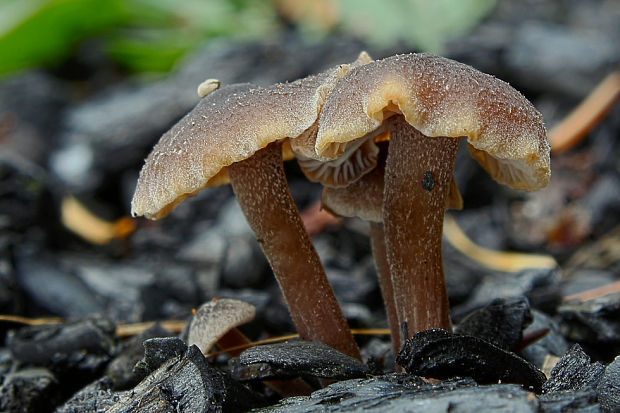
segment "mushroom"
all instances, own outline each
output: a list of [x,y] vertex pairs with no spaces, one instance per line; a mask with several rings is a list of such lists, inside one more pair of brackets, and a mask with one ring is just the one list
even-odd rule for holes
[[[213,346],[217,345],[221,348],[226,348],[230,346],[235,345],[240,341],[244,344],[249,343],[249,340],[236,328],[242,325],[248,323],[255,318],[256,308],[251,304],[238,300],[227,298],[221,299],[215,299],[200,306],[195,312],[189,325],[188,331],[187,344],[190,346],[195,344],[199,347],[203,354],[207,355]],[[232,354],[232,356],[238,356],[239,351]]]
[[321,199],[323,208],[334,215],[344,217],[358,217],[370,223],[370,233],[371,247],[380,288],[385,308],[388,324],[390,329],[394,354],[396,354],[400,348],[401,339],[391,278],[386,255],[382,217],[383,189],[383,178],[385,166],[385,160],[387,153],[387,142],[380,143],[381,149],[375,168],[352,183],[345,187],[324,186]]
[[[376,144],[379,151],[376,166],[373,170],[357,179],[346,187],[324,186],[321,199],[323,208],[334,215],[342,217],[358,217],[370,223],[370,234],[371,248],[384,304],[392,340],[393,354],[397,354],[403,344],[397,314],[391,277],[386,254],[385,241],[382,212],[384,185],[385,164],[387,156],[389,138],[386,134],[380,137],[380,142]],[[462,209],[462,199],[453,179],[445,205],[445,209]]]
[[399,327],[406,329],[406,338],[418,331],[430,328],[450,329],[449,309],[441,260],[441,237],[444,209],[453,187],[453,166],[460,137],[466,137],[470,153],[496,181],[516,189],[537,190],[547,185],[550,174],[549,148],[542,117],[529,101],[507,83],[452,60],[427,54],[396,55],[353,69],[337,83],[328,96],[321,112],[315,144],[315,160],[338,164],[342,155],[354,160],[358,154],[347,152],[348,146],[365,139],[376,139],[377,131],[389,131],[389,146],[385,169],[381,217],[384,226],[386,251]]
[[290,194],[283,168],[283,151],[287,153],[288,139],[311,133],[328,91],[350,68],[370,61],[366,54],[362,54],[353,64],[340,66],[312,76],[289,83],[278,84],[265,88],[248,85],[233,85],[217,89],[211,79],[199,88],[200,93],[207,93],[195,108],[165,133],[148,157],[140,174],[132,203],[132,215],[156,219],[165,216],[179,203],[206,187],[230,182],[237,199],[267,258],[279,284],[300,337],[305,340],[317,340],[353,357],[360,358],[359,351],[328,282],[323,268],[299,217],[299,213]]

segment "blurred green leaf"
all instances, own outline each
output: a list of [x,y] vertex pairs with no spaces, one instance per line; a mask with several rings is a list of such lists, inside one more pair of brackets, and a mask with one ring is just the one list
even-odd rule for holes
[[206,39],[223,36],[240,39],[248,39],[268,36],[280,29],[271,1],[255,0],[71,0],[0,0],[0,75],[31,66],[54,64],[66,58],[85,37],[100,36],[105,51],[119,64],[135,71],[168,71],[177,59]]
[[133,37],[119,37],[108,42],[106,46],[106,51],[110,58],[125,67],[137,72],[166,72],[172,69],[174,63],[188,51],[196,45],[186,38],[176,40],[174,35],[167,36],[163,33],[159,33],[156,39],[151,38],[145,40],[143,36]]
[[131,28],[117,31],[107,42],[106,49],[110,56],[120,64],[135,71],[169,71],[176,61],[188,51],[193,49],[206,39],[223,36],[234,39],[251,39],[268,36],[280,29],[271,2],[256,0],[187,0],[181,2],[174,0],[127,0],[132,14]]
[[388,1],[362,0],[336,0],[341,14],[341,23],[344,30],[351,32],[373,43],[383,46],[387,46],[397,41],[402,40],[423,50],[436,53],[441,53],[446,42],[472,28],[495,7],[495,0],[395,0]]
[[83,38],[125,21],[127,16],[121,0],[8,0],[0,3],[0,15],[4,15],[0,23],[0,74],[43,63],[54,63],[67,56],[78,41]]

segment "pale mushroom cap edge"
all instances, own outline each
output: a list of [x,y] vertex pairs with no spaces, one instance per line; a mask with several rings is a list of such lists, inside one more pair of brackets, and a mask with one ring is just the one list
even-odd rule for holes
[[226,86],[211,93],[199,101],[195,108],[164,134],[147,158],[139,177],[132,203],[132,215],[156,219],[164,217],[178,204],[206,187],[229,183],[225,167],[248,158],[271,142],[299,136],[315,122],[330,87],[348,71],[348,65],[342,65],[325,72],[289,83],[277,84],[264,89],[248,84]]
[[323,108],[319,122],[315,151],[319,157],[338,158],[348,142],[366,135],[380,126],[385,116],[400,112],[411,125],[428,137],[466,137],[471,154],[489,173],[494,179],[515,189],[536,190],[547,185],[550,175],[550,151],[542,116],[527,99],[507,83],[464,64],[430,54],[410,54],[394,56],[359,67],[349,72],[330,92]]

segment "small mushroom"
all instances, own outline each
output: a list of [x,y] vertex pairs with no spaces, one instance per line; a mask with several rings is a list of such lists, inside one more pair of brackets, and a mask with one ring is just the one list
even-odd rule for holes
[[[386,252],[382,212],[384,185],[385,164],[388,151],[388,138],[387,134],[380,138],[377,147],[379,151],[376,167],[368,173],[357,179],[346,187],[325,186],[322,192],[322,206],[333,215],[344,217],[358,217],[370,223],[370,238],[372,252],[392,339],[393,354],[398,354],[402,344],[401,331],[398,320],[391,277]],[[462,199],[455,183],[450,186],[450,194],[445,204],[446,209],[462,209]]]
[[189,326],[187,344],[190,346],[195,344],[199,347],[203,354],[207,355],[215,344],[222,348],[229,346],[229,342],[239,339],[246,343],[245,337],[236,328],[253,320],[256,313],[256,309],[253,305],[239,300],[223,298],[221,299],[215,299],[200,306],[194,315]]
[[[164,135],[148,157],[141,172],[132,203],[132,215],[156,219],[165,216],[179,203],[206,187],[230,182],[241,207],[269,262],[277,279],[298,332],[303,339],[319,341],[353,357],[359,358],[359,351],[337,302],[318,257],[304,228],[297,209],[290,194],[283,168],[282,155],[288,140],[310,133],[330,89],[349,69],[351,65],[342,65],[325,72],[289,83],[275,85],[265,88],[245,84],[214,88],[212,80],[200,91],[208,93],[197,106]],[[353,65],[363,64],[369,60],[362,55]]]
[[375,168],[346,187],[335,187],[325,186],[322,192],[322,206],[333,215],[345,217],[358,217],[370,223],[370,233],[371,247],[380,288],[390,329],[394,355],[400,350],[401,340],[393,289],[385,247],[385,240],[382,219],[382,211],[385,161],[387,153],[387,142],[382,142],[377,148],[381,148]]
[[471,154],[497,181],[516,189],[537,190],[547,185],[550,174],[549,147],[542,118],[529,101],[507,83],[460,63],[428,54],[411,54],[389,57],[351,70],[330,92],[320,115],[315,147],[316,160],[330,159],[333,164],[342,155],[354,158],[356,154],[347,153],[347,145],[360,139],[375,136],[378,130],[388,130],[389,146],[385,169],[382,212],[387,260],[391,277],[399,326],[406,326],[408,338],[417,331],[432,328],[451,329],[449,310],[441,259],[441,238],[444,208],[454,191],[453,166],[460,137],[466,137]]

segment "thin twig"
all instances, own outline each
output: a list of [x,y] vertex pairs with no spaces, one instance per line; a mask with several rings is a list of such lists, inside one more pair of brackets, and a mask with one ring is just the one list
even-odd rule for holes
[[561,153],[571,148],[581,141],[593,127],[597,125],[611,109],[620,97],[620,72],[612,72],[566,117],[560,123],[553,127],[548,136],[551,148],[554,153]]
[[455,219],[450,215],[445,215],[443,234],[452,246],[471,259],[490,269],[508,272],[515,272],[527,268],[554,268],[558,265],[554,258],[547,255],[507,252],[491,250],[480,246],[471,241],[458,225]]
[[29,318],[20,316],[10,315],[0,315],[0,321],[10,322],[29,325],[33,326],[40,325],[50,325],[63,323],[61,318],[48,317],[50,318]]
[[565,302],[576,300],[585,301],[603,296],[610,293],[620,292],[620,280],[605,285],[600,287],[588,290],[578,293],[570,295],[563,297],[562,301]]

